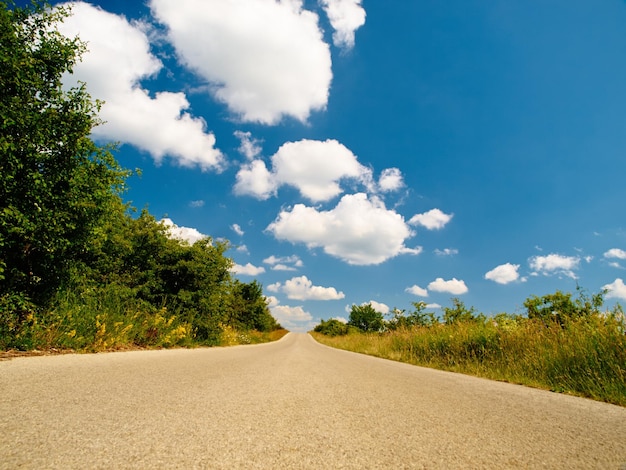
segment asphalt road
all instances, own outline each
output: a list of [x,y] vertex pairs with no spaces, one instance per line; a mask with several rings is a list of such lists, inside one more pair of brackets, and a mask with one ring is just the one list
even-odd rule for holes
[[626,408],[548,392],[402,364],[319,346],[309,335],[290,334],[278,342],[265,345],[207,349],[149,351],[19,358],[0,362],[0,469],[42,469],[263,468],[448,468],[594,468],[626,470]]

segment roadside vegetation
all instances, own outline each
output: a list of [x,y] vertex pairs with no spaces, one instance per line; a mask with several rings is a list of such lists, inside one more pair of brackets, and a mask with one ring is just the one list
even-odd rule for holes
[[320,342],[330,346],[408,363],[536,387],[590,398],[626,406],[626,325],[622,308],[619,304],[610,311],[602,310],[605,292],[589,296],[579,287],[577,297],[559,291],[540,297],[532,296],[523,303],[526,311],[523,315],[501,314],[489,317],[468,308],[457,298],[452,299],[452,306],[443,308],[442,318],[426,310],[426,303],[415,302],[411,312],[395,309],[388,320],[384,320],[383,314],[374,310],[371,305],[353,306],[348,324],[332,319],[319,323],[311,334]]
[[145,210],[139,213],[121,200],[130,172],[120,167],[113,155],[114,148],[97,146],[90,138],[92,128],[100,124],[98,117],[99,103],[89,96],[83,84],[68,90],[62,87],[62,75],[70,72],[86,48],[78,39],[68,39],[56,32],[55,27],[69,12],[63,8],[52,10],[37,2],[23,9],[0,0],[0,296],[0,350],[67,349],[79,351],[97,351],[123,348],[245,344],[274,340],[286,333],[271,315],[259,282],[243,283],[231,276],[232,260],[225,256],[229,242],[206,238],[191,244],[172,237],[168,228]]

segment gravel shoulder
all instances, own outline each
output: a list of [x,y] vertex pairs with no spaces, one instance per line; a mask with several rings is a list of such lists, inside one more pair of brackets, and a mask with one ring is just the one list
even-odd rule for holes
[[186,350],[137,351],[101,354],[22,357],[0,362],[0,468],[78,468],[500,468],[626,468],[626,408],[565,395],[403,364],[338,350],[317,344],[309,335],[290,333],[279,341],[262,345]]

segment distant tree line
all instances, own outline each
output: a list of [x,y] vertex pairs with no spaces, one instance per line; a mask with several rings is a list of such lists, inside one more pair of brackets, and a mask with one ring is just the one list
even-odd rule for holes
[[112,153],[113,148],[98,146],[89,135],[98,123],[99,102],[92,100],[83,84],[68,90],[63,87],[62,76],[70,72],[87,47],[78,39],[68,39],[57,32],[54,26],[68,15],[68,10],[37,3],[23,9],[0,0],[0,349],[64,346],[88,348],[90,344],[113,347],[128,343],[144,345],[217,344],[224,329],[270,331],[281,328],[269,310],[259,282],[245,283],[231,277],[232,260],[225,256],[229,243],[206,238],[191,244],[171,237],[167,228],[145,210],[138,214],[121,199],[131,172],[121,168]]

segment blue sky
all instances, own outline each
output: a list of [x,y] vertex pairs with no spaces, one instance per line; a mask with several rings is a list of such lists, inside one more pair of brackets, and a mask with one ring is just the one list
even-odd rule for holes
[[520,313],[527,296],[575,290],[577,283],[592,292],[608,288],[607,305],[626,301],[626,186],[626,3],[622,1],[554,0],[422,0],[387,2],[368,0],[179,0],[115,1],[75,4],[61,31],[87,41],[89,50],[66,83],[85,80],[93,97],[105,101],[100,116],[107,122],[93,131],[96,140],[120,142],[117,157],[124,167],[142,169],[143,176],[129,179],[128,201],[173,224],[171,234],[182,237],[207,236],[230,239],[237,278],[262,282],[275,317],[294,331],[307,331],[322,318],[348,317],[349,306],[372,301],[378,310],[411,309],[411,302],[425,301],[437,312],[455,296],[486,314]]

